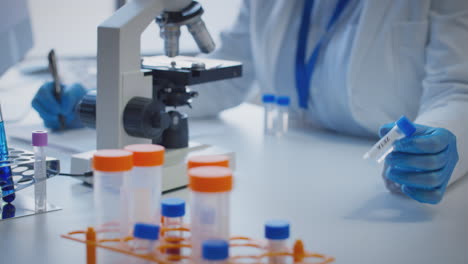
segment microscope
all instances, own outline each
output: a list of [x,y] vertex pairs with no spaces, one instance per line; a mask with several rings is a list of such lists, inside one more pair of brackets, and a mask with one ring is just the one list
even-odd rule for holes
[[[187,181],[185,173],[185,158],[192,153],[205,154],[224,154],[233,158],[233,153],[215,147],[189,142],[189,129],[187,115],[178,111],[177,107],[189,106],[192,99],[196,100],[197,92],[191,91],[188,86],[238,77],[242,76],[242,64],[238,62],[179,56],[179,40],[181,26],[186,26],[202,53],[209,53],[215,49],[215,45],[201,17],[204,8],[197,2],[190,0],[131,0],[98,27],[97,86],[97,93],[86,95],[78,106],[79,115],[84,124],[96,128],[97,136],[96,149],[121,148],[130,144],[159,144],[167,147],[163,189],[171,189],[183,186]],[[140,35],[153,20],[160,26],[160,35],[164,42],[165,56],[141,57],[140,46]],[[94,151],[78,154],[72,157],[71,171],[76,174],[85,173],[91,170],[90,160]],[[92,179],[85,177],[84,181],[91,183]]]

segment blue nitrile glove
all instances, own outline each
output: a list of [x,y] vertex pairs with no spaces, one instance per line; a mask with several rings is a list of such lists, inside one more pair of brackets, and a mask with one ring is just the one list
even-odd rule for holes
[[[443,128],[434,128],[415,124],[416,130],[411,137],[406,137],[395,142],[393,152],[388,155],[385,160],[386,168],[383,175],[389,180],[401,185],[401,191],[408,196],[420,202],[425,203],[436,204],[440,202],[444,194],[450,178],[455,167],[458,161],[458,155],[455,135],[448,130]],[[384,135],[396,124],[390,123],[381,127],[379,132],[380,136]]]
[[54,82],[48,82],[41,86],[32,101],[32,106],[39,114],[44,121],[46,127],[54,130],[59,129],[61,125],[59,119],[59,115],[63,115],[65,122],[65,128],[78,128],[83,127],[75,110],[76,105],[83,97],[86,93],[86,89],[80,84],[75,84],[67,86],[63,85],[62,86],[63,91],[61,97],[61,101],[59,104],[54,95]]

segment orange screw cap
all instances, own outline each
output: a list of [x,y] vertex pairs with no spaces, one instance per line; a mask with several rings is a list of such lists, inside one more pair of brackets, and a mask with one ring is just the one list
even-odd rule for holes
[[190,158],[189,158],[187,166],[188,166],[188,169],[204,166],[217,166],[229,168],[229,158],[228,156],[220,155],[204,155],[202,156],[194,156]]
[[191,190],[198,192],[204,192],[208,193],[223,192],[231,191],[233,186],[233,180],[232,171],[228,168],[217,166],[205,166],[203,167],[199,167],[193,168],[188,171],[189,179],[189,186]]
[[130,145],[125,147],[124,150],[129,151],[133,153],[133,162],[134,166],[147,167],[160,166],[164,164],[164,159],[165,149],[163,146],[152,144],[136,144]]
[[92,162],[94,170],[106,172],[115,172],[128,171],[132,169],[133,165],[133,154],[129,151],[114,149],[106,149],[104,150],[99,150],[94,154]]

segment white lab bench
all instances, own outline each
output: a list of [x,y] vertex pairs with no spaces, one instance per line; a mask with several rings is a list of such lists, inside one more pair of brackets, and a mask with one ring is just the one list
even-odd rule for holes
[[[231,223],[232,234],[262,237],[264,221],[271,218],[283,218],[292,221],[292,238],[303,238],[307,249],[336,257],[336,263],[384,264],[407,263],[420,263],[431,264],[442,263],[459,264],[468,262],[468,182],[465,178],[450,188],[441,204],[434,206],[421,204],[403,197],[389,194],[385,189],[380,174],[380,169],[377,165],[363,161],[361,156],[374,141],[344,136],[317,130],[293,131],[283,138],[264,138],[262,128],[262,113],[259,107],[245,104],[237,108],[224,112],[218,120],[200,121],[191,121],[195,127],[207,127],[197,132],[194,139],[200,142],[214,144],[235,151],[237,156],[235,179],[235,188],[232,194]],[[49,201],[64,208],[60,211],[0,222],[0,263],[69,264],[85,264],[85,245],[61,238],[60,235],[73,230],[82,229],[93,223],[92,190],[73,178],[55,177],[48,182]],[[69,159],[52,150],[48,153],[61,158],[66,171]],[[187,199],[188,190],[183,190],[169,195]],[[24,191],[23,195],[31,191]]]

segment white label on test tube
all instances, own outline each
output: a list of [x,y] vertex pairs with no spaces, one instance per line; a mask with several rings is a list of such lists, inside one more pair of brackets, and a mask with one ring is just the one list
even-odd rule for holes
[[384,160],[387,155],[393,151],[394,147],[394,142],[402,138],[411,136],[416,130],[415,126],[406,117],[402,116],[396,123],[394,127],[377,142],[368,152],[364,154],[363,158],[366,159],[370,158],[377,160],[378,163],[380,163]]
[[363,158],[366,159],[370,158],[377,160],[379,164],[393,149],[393,144],[395,141],[404,137],[404,135],[396,125],[392,128],[392,129],[377,142],[368,152],[364,154]]
[[191,193],[191,230],[192,258],[197,263],[201,263],[201,246],[203,241],[211,239],[218,239],[229,240],[229,230],[230,192],[232,189],[232,173],[230,169],[224,167],[208,166],[206,167],[199,167],[190,169],[188,173],[189,174]]
[[136,144],[127,146],[124,149],[133,153],[133,162],[134,166],[131,173],[124,179],[124,192],[127,193],[128,213],[128,231],[130,232],[136,222],[149,223],[160,225],[161,220],[160,209],[160,203],[162,188],[162,166],[164,162],[164,154],[165,150],[162,146],[150,144]]
[[34,131],[32,135],[32,143],[34,151],[34,178],[36,182],[34,187],[35,197],[35,211],[38,213],[47,211],[47,184],[46,157],[44,147],[48,145],[48,135],[46,131]]

